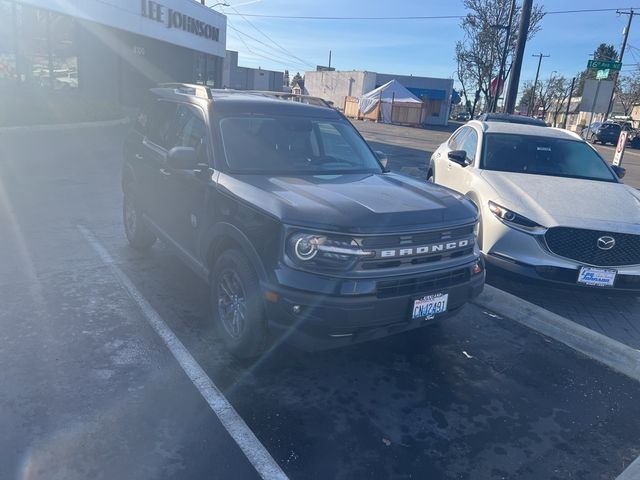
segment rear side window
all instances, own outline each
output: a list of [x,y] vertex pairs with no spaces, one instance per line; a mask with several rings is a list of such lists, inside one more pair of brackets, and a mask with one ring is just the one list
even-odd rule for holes
[[165,149],[170,149],[175,138],[175,131],[172,127],[176,113],[177,107],[175,103],[163,101],[158,101],[151,105],[149,112],[147,124],[147,138],[152,142]]

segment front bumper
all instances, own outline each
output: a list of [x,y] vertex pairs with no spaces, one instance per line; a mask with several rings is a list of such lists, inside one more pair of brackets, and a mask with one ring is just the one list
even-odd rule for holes
[[[327,292],[344,292],[346,283],[349,291],[358,292],[359,288],[352,280],[333,278],[324,278],[310,291],[282,285],[262,285],[265,291],[274,293],[278,296],[270,295],[271,301],[265,299],[265,308],[270,329],[279,337],[305,350],[316,350],[337,347],[387,336],[423,326],[430,322],[411,320],[410,314],[414,299],[430,294],[449,293],[447,313],[435,317],[441,319],[453,314],[468,302],[478,296],[483,289],[485,277],[484,264],[483,268],[480,274],[471,274],[461,282],[446,286],[435,285],[427,289],[418,288],[410,293],[397,292],[386,296],[374,291],[360,294],[333,294]],[[366,289],[372,283],[387,282],[390,278],[366,279]],[[391,277],[394,281],[407,282],[412,276]],[[461,266],[471,272],[472,264]],[[443,276],[447,271],[431,272]]]
[[[516,230],[503,224],[492,215],[483,226],[483,254],[487,263],[516,274],[539,280],[561,284],[579,286],[584,288],[631,291],[640,291],[640,265],[630,266],[609,266],[605,267],[590,265],[553,254],[546,248],[543,237],[530,234]],[[612,269],[617,271],[616,281],[613,287],[591,287],[576,283],[581,267],[590,267]]]

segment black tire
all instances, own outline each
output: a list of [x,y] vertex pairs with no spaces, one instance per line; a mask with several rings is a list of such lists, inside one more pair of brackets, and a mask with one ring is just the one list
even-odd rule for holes
[[222,253],[216,261],[212,273],[210,288],[212,315],[215,328],[227,348],[234,356],[244,359],[259,356],[265,349],[268,343],[268,335],[261,297],[261,291],[258,277],[253,267],[247,258],[241,251],[231,249]]
[[147,250],[156,242],[157,238],[155,234],[150,229],[146,223],[134,198],[131,194],[125,194],[123,201],[123,222],[126,236],[130,245],[134,248],[140,250]]

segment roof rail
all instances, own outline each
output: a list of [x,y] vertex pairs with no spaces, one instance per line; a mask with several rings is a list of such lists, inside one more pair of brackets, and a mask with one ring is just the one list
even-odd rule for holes
[[159,87],[164,88],[174,88],[176,94],[188,95],[195,96],[201,98],[207,99],[211,99],[212,95],[210,87],[204,85],[183,83],[163,83],[158,85]]
[[300,103],[306,103],[312,105],[324,107],[329,108],[333,108],[333,104],[321,98],[307,95],[295,94],[286,92],[264,91],[251,90],[246,93],[260,94],[266,96],[274,97],[279,99],[299,102]]

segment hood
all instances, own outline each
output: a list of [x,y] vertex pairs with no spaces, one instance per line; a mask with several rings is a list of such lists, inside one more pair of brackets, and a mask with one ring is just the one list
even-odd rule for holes
[[544,226],[550,227],[559,225],[610,231],[640,232],[640,191],[620,183],[538,175],[489,171],[483,171],[481,175],[497,193],[496,202],[519,213]]
[[221,188],[275,217],[286,224],[337,231],[358,233],[398,231],[414,231],[448,225],[456,225],[473,222],[476,217],[475,207],[455,192],[438,186],[395,174],[380,174],[317,175],[311,176],[220,175],[219,182]]

